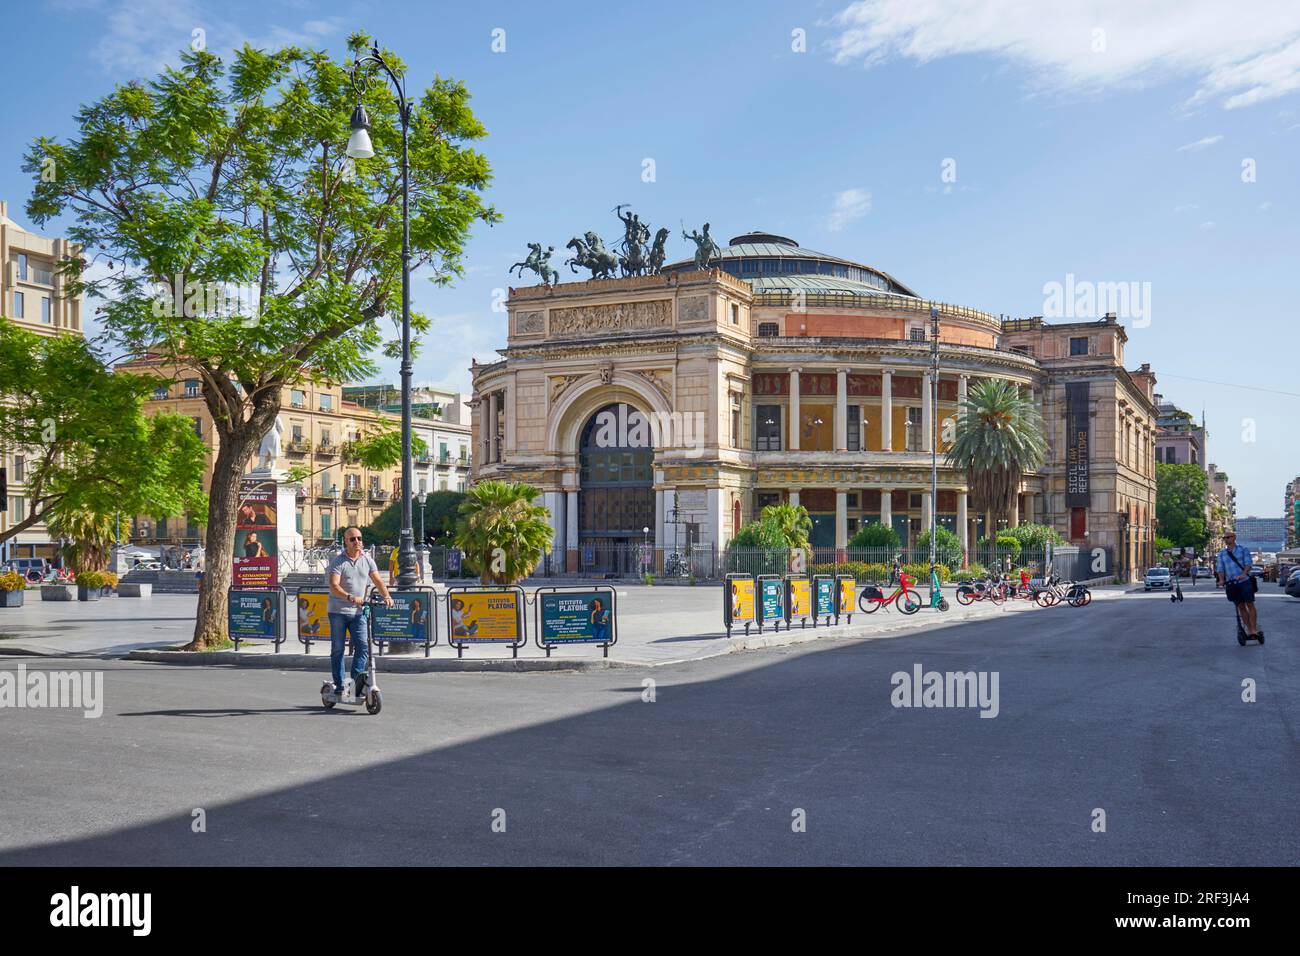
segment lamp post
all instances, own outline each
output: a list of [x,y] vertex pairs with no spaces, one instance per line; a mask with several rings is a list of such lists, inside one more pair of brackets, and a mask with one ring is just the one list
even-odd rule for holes
[[[424,553],[426,545],[425,528],[425,507],[427,499],[427,492],[422,490],[417,497],[420,509],[420,528],[419,545],[417,551],[417,557]],[[423,568],[423,562],[419,562],[420,567]]]
[[333,505],[333,513],[332,520],[333,526],[331,530],[331,543],[335,543],[336,536],[339,534],[338,523],[338,509],[341,497],[341,492],[336,484],[332,484],[330,491],[330,495]]
[[[936,563],[937,512],[938,508],[937,491],[937,462],[938,430],[937,426],[939,417],[938,398],[939,354],[939,310],[932,306],[931,311],[931,429],[930,441],[932,450],[931,475],[931,507],[929,536],[929,562],[932,572]],[[933,593],[935,578],[931,575],[931,589]],[[931,602],[933,606],[935,596],[931,593]]]
[[359,58],[353,66],[351,80],[358,99],[350,121],[351,131],[345,154],[354,159],[365,159],[375,156],[369,133],[369,118],[361,102],[365,89],[364,67],[377,66],[387,74],[397,94],[402,136],[402,329],[402,343],[400,373],[401,387],[402,496],[401,507],[401,525],[398,554],[398,587],[409,588],[417,583],[416,555],[412,529],[412,425],[411,392],[412,368],[410,344],[410,240],[408,140],[411,108],[405,93],[404,77],[400,78],[388,64],[375,43],[368,55]]

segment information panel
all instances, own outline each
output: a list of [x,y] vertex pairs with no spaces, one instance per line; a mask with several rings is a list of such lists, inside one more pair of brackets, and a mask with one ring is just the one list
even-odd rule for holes
[[605,644],[613,640],[613,610],[609,592],[593,590],[577,592],[543,592],[538,595],[540,603],[540,629],[539,642],[543,644]]
[[856,609],[856,582],[854,578],[839,578],[839,597],[838,614],[852,614]]
[[433,596],[428,590],[402,591],[394,590],[389,592],[393,600],[393,607],[389,608],[381,603],[371,604],[371,625],[373,640],[385,642],[406,641],[428,644],[433,642]]
[[232,563],[232,579],[235,589],[275,589],[278,584],[276,485],[274,481],[244,478],[241,482],[240,503],[236,516],[236,537]]
[[280,629],[281,602],[280,593],[255,590],[230,590],[228,602],[228,633],[233,640],[265,639],[278,640]]
[[784,619],[784,582],[778,578],[763,578],[761,582],[761,613],[763,622],[779,621]]
[[328,594],[321,592],[313,592],[299,591],[297,597],[297,619],[299,640],[305,643],[313,641],[331,641],[331,632],[328,615]]
[[807,618],[812,614],[811,591],[811,581],[806,578],[789,580],[790,600],[790,612],[791,618]]
[[519,591],[502,589],[487,591],[451,591],[448,596],[449,608],[449,643],[517,643],[520,639],[520,618]]
[[748,578],[731,578],[729,582],[730,621],[734,623],[739,622],[753,621],[755,616],[755,584],[753,580]]
[[835,613],[834,589],[834,580],[829,577],[819,577],[815,579],[816,589],[816,608],[818,617],[829,617]]

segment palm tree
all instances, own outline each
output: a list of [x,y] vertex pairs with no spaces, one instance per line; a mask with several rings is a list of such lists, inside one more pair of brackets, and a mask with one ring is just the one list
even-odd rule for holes
[[974,508],[992,512],[995,519],[1008,516],[1024,473],[1040,468],[1048,452],[1041,418],[1032,400],[1024,395],[1016,384],[1002,379],[992,379],[975,383],[969,389],[965,403],[960,407],[953,444],[947,454],[949,464],[966,472]]
[[550,546],[553,534],[548,510],[535,502],[541,492],[527,484],[489,480],[477,483],[468,490],[459,510],[461,516],[455,534],[455,544],[464,552],[468,566],[480,574],[481,584],[512,584],[526,577],[538,564],[543,550]]
[[801,550],[809,547],[809,538],[813,525],[812,519],[804,506],[785,503],[765,506],[760,513],[760,521],[767,523],[776,528],[786,542],[786,547],[795,550]]
[[107,568],[112,545],[118,541],[118,522],[116,516],[99,514],[85,509],[57,509],[48,522],[48,530],[52,537],[64,539],[68,542],[64,547],[64,553],[69,565],[74,572],[91,571],[102,571]]

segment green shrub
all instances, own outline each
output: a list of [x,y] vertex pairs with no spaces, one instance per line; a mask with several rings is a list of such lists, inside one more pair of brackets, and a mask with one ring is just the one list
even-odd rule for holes
[[888,565],[881,563],[851,562],[846,562],[838,564],[830,563],[813,564],[810,569],[810,573],[814,575],[825,575],[848,574],[852,575],[858,583],[869,582],[876,583],[885,581],[889,578],[890,569]]
[[[929,581],[929,565],[925,563],[912,563],[903,565],[903,569],[914,582],[919,585],[926,585]],[[951,570],[947,565],[940,563],[937,567],[937,572],[941,583],[945,583],[951,578]]]
[[17,591],[24,590],[26,586],[26,581],[24,577],[16,572],[7,572],[0,575],[0,590],[7,591]]
[[892,527],[882,525],[876,521],[861,528],[848,542],[848,548],[887,548],[891,550],[897,550],[900,546],[900,537]]
[[979,580],[986,578],[988,573],[987,568],[982,564],[978,562],[972,562],[966,567],[962,569],[958,572],[958,577]]
[[104,574],[98,571],[83,571],[75,574],[75,581],[78,586],[89,589],[102,589],[105,585],[106,580]]
[[[939,525],[936,529],[936,562],[946,565],[949,570],[953,570],[960,566],[963,556],[960,540],[956,534]],[[918,537],[914,550],[923,553],[928,553],[931,541],[928,529]]]
[[1019,542],[1022,550],[1033,551],[1044,551],[1049,543],[1055,545],[1064,543],[1064,539],[1056,529],[1048,525],[1034,524],[1023,524],[998,532],[998,537],[1013,537]]

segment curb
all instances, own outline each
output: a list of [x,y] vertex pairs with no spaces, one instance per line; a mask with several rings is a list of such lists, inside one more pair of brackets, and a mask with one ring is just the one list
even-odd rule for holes
[[[480,660],[429,658],[403,659],[399,656],[385,656],[380,659],[379,669],[381,673],[482,672],[512,672],[592,671],[621,667],[635,667],[644,665],[610,660],[574,660],[534,658]],[[279,669],[299,669],[320,670],[322,665],[328,665],[328,655],[258,653],[241,654],[231,651],[186,652],[182,651],[151,651],[135,650],[124,655],[122,659],[187,666],[222,666]]]

